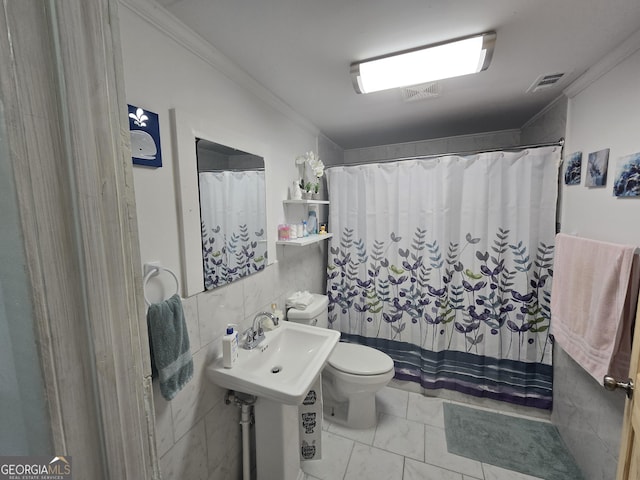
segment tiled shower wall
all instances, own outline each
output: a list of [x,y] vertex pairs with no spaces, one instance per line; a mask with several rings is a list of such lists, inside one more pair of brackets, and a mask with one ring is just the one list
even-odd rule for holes
[[[556,344],[553,351],[554,380],[553,385],[553,407],[551,418],[587,479],[607,480],[613,478],[616,468],[620,439],[621,423],[624,407],[624,395],[619,392],[607,392],[591,376]],[[567,135],[567,119],[568,99],[563,95],[528,122],[521,132],[522,144],[531,144],[555,141]],[[560,214],[561,209],[559,206],[558,219],[560,224],[567,222],[575,223],[577,219],[567,217],[578,215],[575,211],[565,213],[565,219]]]
[[[631,220],[640,217],[640,203],[636,200],[627,201],[612,196],[612,185],[620,158],[640,151],[640,142],[637,133],[640,129],[640,90],[637,79],[640,74],[640,30],[618,49],[593,68],[595,73],[587,81],[577,82],[576,88],[567,88],[568,102],[565,155],[579,151],[583,152],[583,172],[586,172],[586,159],[589,153],[609,147],[609,174],[606,187],[598,189],[586,188],[584,184],[575,186],[562,185],[561,232],[607,242],[640,245],[640,223]],[[625,397],[620,391],[608,392],[557,346],[554,350],[554,408],[552,419],[588,480],[609,480],[615,478]]]
[[617,464],[625,397],[623,391],[609,392],[600,385],[561,348],[556,345],[554,349],[554,387],[553,410],[551,419],[558,429],[563,440],[571,452],[586,478],[590,480],[609,480],[614,478]]
[[194,377],[170,403],[162,398],[156,380],[154,384],[154,394],[158,452],[163,480],[236,480],[241,477],[242,461],[240,426],[240,409],[224,402],[225,391],[208,380],[205,373],[205,365],[219,355],[222,336],[228,323],[239,323],[241,330],[247,328],[257,312],[270,309],[271,303],[276,302],[283,310],[286,297],[296,290],[324,291],[327,252],[325,243],[306,247],[278,247],[277,262],[258,273],[226,286],[188,298],[183,301],[194,363]]

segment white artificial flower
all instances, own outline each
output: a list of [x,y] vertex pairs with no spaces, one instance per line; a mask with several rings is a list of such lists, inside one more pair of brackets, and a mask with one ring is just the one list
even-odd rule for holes
[[308,163],[313,173],[316,178],[321,178],[324,173],[324,163],[317,157],[313,151],[309,151],[302,155],[298,156],[295,161],[295,164],[298,166],[304,165],[305,162]]
[[318,159],[315,158],[311,160],[310,159],[309,164],[313,171],[314,175],[318,178],[322,177],[323,175],[324,169],[324,165],[322,161],[318,158]]

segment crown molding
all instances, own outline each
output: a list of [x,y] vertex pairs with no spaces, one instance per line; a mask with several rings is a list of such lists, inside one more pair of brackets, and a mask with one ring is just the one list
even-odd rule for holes
[[563,91],[568,98],[573,98],[615,67],[627,58],[640,50],[640,29],[629,37],[617,47],[607,54],[599,61],[592,66],[572,83]]
[[133,12],[184,48],[221,73],[261,101],[279,112],[311,134],[316,136],[321,132],[317,127],[257,81],[211,44],[191,29],[158,3],[151,0],[119,0],[119,4]]
[[520,128],[521,131],[526,128],[530,127],[532,125],[541,118],[548,112],[556,106],[556,104],[566,98],[564,93],[558,96],[549,103],[541,110],[524,123]]

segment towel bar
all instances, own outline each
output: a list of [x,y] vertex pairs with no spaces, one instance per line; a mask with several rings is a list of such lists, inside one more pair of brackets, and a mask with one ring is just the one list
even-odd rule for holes
[[152,305],[146,295],[146,287],[148,282],[150,278],[159,274],[161,270],[165,271],[171,275],[174,279],[176,283],[176,294],[179,293],[179,282],[177,277],[173,271],[166,267],[161,266],[159,263],[153,262],[155,263],[148,263],[144,264],[144,269],[145,275],[143,279],[143,295],[147,306]]

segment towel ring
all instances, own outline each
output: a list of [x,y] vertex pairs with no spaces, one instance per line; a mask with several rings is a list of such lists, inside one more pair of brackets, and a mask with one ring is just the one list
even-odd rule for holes
[[159,274],[161,270],[168,272],[174,279],[176,283],[176,295],[179,291],[179,282],[177,277],[173,271],[168,268],[160,266],[151,266],[146,274],[143,279],[143,295],[147,306],[152,305],[146,295],[146,287],[148,282],[150,278]]

